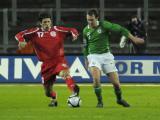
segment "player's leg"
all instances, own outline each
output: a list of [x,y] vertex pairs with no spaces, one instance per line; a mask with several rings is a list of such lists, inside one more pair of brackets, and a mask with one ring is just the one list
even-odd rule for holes
[[129,53],[131,54],[135,54],[135,49],[134,51],[133,43],[130,43],[129,46]]
[[52,88],[55,81],[56,77],[54,74],[51,78],[50,76],[50,79],[46,80],[43,81],[44,91],[45,89],[45,94],[46,96],[51,98],[51,101],[49,105],[51,107],[57,107],[58,103],[57,102],[57,95],[55,91],[53,91],[53,88]]
[[102,93],[101,82],[100,78],[101,76],[101,68],[102,70],[101,65],[101,57],[102,56],[98,55],[91,54],[87,56],[87,59],[89,70],[91,74],[93,81],[93,85],[94,91],[96,95],[98,101],[97,106],[98,107],[103,107]]
[[93,79],[93,83],[94,91],[96,95],[98,101],[97,106],[98,107],[103,107],[102,94],[101,83],[100,82],[101,70],[100,72],[99,68],[95,67],[90,67],[89,69]]
[[65,81],[69,90],[71,90],[73,92],[73,96],[78,96],[79,94],[80,89],[78,85],[76,84],[74,79],[70,76],[69,69],[67,68],[68,69],[64,69],[59,72],[59,76],[62,77]]
[[107,53],[104,57],[105,64],[102,65],[102,69],[104,73],[108,76],[114,87],[115,94],[117,99],[117,103],[119,103],[117,104],[122,103],[120,104],[126,107],[129,107],[129,104],[122,99],[122,94],[120,86],[119,77],[117,71],[117,69],[115,65],[114,57],[111,53]]
[[130,105],[123,99],[122,98],[122,94],[120,86],[119,77],[117,72],[111,72],[107,74],[113,85],[115,93],[117,99],[117,103],[125,107],[129,107]]
[[61,58],[60,56],[58,63],[56,67],[56,69],[55,69],[57,74],[64,79],[67,85],[67,87],[70,88],[68,89],[72,91],[74,96],[78,96],[79,94],[80,89],[78,85],[76,84],[74,79],[70,76],[69,68],[66,61],[64,56],[62,56]]

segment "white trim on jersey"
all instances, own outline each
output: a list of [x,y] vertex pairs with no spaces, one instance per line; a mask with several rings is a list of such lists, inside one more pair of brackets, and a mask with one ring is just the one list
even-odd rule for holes
[[61,32],[71,32],[72,36],[76,37],[75,36],[77,35],[75,34],[71,31],[67,31],[59,29],[55,26],[54,25],[54,29]]
[[[15,39],[19,42],[19,40],[15,35]],[[24,42],[27,42],[25,40],[24,38]],[[22,35],[22,37],[23,37],[23,36]]]
[[38,27],[37,29],[31,32],[26,33],[25,32],[23,36],[26,35],[31,34],[38,31],[39,29]]
[[[37,29],[31,32],[25,33],[21,36],[24,38],[24,35],[27,35],[38,31],[39,29],[38,27]],[[15,36],[15,38],[18,42],[20,40]],[[23,32],[27,31],[25,30],[23,31],[21,32]],[[25,39],[24,40],[25,42]]]
[[15,39],[18,41],[19,41],[17,37],[15,35]]
[[57,26],[54,26],[54,29],[61,32],[70,32],[68,31],[62,30],[57,28]]

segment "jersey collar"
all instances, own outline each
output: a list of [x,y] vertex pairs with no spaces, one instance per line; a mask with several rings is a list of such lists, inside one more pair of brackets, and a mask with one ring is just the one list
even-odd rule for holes
[[[46,31],[41,27],[42,32],[48,32]],[[51,29],[50,27],[48,31],[52,30]]]

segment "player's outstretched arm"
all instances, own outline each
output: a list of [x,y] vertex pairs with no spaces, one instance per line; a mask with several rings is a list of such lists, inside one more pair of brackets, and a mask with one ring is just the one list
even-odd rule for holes
[[27,43],[24,38],[24,35],[27,39],[28,37],[28,41],[30,39],[30,35],[34,33],[40,29],[38,28],[30,28],[32,29],[27,29],[16,34],[15,37],[15,39],[19,42],[18,46],[20,50],[21,49],[25,47]]
[[27,43],[25,41],[24,37],[23,37],[25,33],[24,31],[20,32],[19,33],[15,35],[15,39],[19,42],[18,46],[20,50],[21,49],[25,47]]
[[133,36],[130,32],[128,36],[128,37],[130,40],[136,44],[144,44],[144,40],[138,37]]
[[73,41],[77,39],[79,35],[79,34],[77,30],[78,29],[73,28],[63,27],[58,26],[54,26],[54,29],[58,31],[66,33],[65,32],[69,33],[67,32],[70,32],[72,34],[73,40]]
[[73,41],[77,40],[77,39],[79,35],[78,31],[76,30],[78,29],[72,28],[71,27],[71,32],[73,39]]

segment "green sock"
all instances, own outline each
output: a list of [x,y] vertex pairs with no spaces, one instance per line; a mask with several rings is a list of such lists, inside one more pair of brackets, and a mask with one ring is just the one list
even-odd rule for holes
[[122,98],[122,93],[120,88],[116,89],[118,88],[115,88],[115,93],[117,100],[121,100]]
[[102,102],[102,93],[101,95],[102,92],[101,87],[94,87],[94,90],[97,97],[98,102]]

